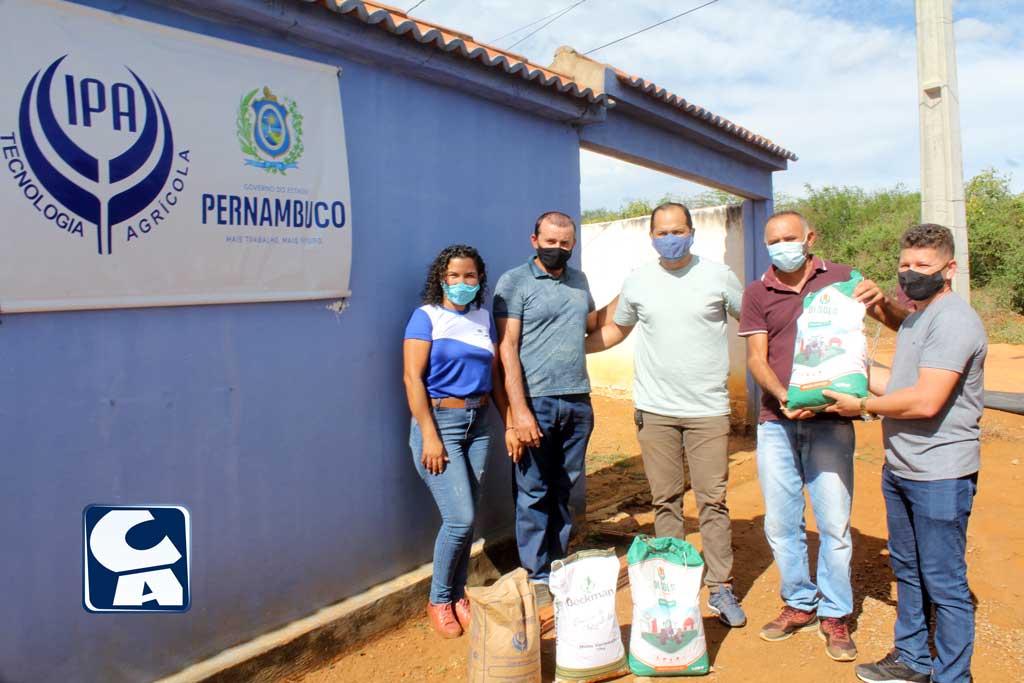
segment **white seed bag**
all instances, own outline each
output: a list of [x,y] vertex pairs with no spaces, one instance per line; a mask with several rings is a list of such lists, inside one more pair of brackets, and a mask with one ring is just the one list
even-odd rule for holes
[[603,550],[591,550],[578,552],[563,560],[553,562],[550,577],[550,589],[554,599],[556,642],[556,683],[590,683],[620,676],[629,672],[615,608],[619,563],[613,549]]

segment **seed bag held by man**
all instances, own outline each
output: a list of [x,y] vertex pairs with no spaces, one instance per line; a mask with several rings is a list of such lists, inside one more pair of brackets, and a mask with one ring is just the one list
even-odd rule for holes
[[466,595],[471,604],[472,616],[469,637],[469,683],[541,683],[540,638],[540,625],[537,616],[535,592],[524,569],[520,568],[505,575],[490,587],[466,587]]
[[699,602],[704,563],[698,551],[689,543],[674,537],[657,538],[642,535],[635,538],[627,554],[630,584],[633,602],[633,617],[628,659],[630,670],[639,676],[686,676],[707,674],[710,668]]
[[554,598],[556,643],[555,683],[590,683],[620,676],[629,672],[615,608],[619,562],[613,549],[582,551],[552,563],[550,578],[550,589]]
[[819,411],[833,402],[821,393],[827,390],[863,397],[868,395],[866,347],[864,332],[865,305],[853,299],[853,291],[863,278],[859,272],[853,271],[849,280],[830,285],[805,297],[803,312],[798,319],[792,371],[788,389],[787,408],[791,410],[802,408]]

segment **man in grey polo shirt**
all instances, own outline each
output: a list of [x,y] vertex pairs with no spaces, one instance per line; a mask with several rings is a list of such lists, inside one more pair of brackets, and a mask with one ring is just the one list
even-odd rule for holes
[[[914,683],[968,683],[971,679],[970,667],[974,638],[974,608],[967,580],[966,531],[980,468],[980,425],[984,396],[983,366],[987,352],[987,335],[977,313],[949,287],[957,269],[952,235],[946,227],[926,223],[907,230],[902,237],[898,280],[905,294],[916,303],[916,310],[900,325],[891,373],[872,369],[870,385],[875,397],[861,398],[825,391],[836,403],[828,409],[846,416],[877,414],[884,416],[883,433],[886,461],[881,480],[887,515],[890,562],[897,582],[898,598],[893,650],[879,662],[857,666],[857,677],[866,682],[903,681]],[[934,659],[929,648],[929,623],[932,606],[935,610]]]
[[684,490],[684,452],[697,502],[706,571],[705,582],[710,591],[709,608],[728,626],[741,627],[747,619],[731,590],[733,556],[731,526],[727,504],[729,414],[727,316],[739,319],[742,294],[740,282],[728,267],[689,253],[694,237],[690,212],[684,205],[670,202],[658,206],[651,215],[650,238],[661,259],[636,269],[625,278],[621,294],[608,308],[615,315],[587,338],[587,352],[601,351],[619,343],[638,325],[635,359],[634,401],[638,438],[655,508],[655,529],[657,536],[685,537],[681,502]]
[[585,486],[584,467],[585,454],[594,423],[584,349],[584,335],[598,323],[586,275],[567,265],[576,242],[575,223],[567,214],[549,211],[537,219],[531,241],[536,253],[528,262],[501,275],[495,288],[493,309],[498,335],[499,352],[512,416],[510,427],[527,449],[516,465],[516,537],[521,563],[536,586],[539,606],[552,603],[547,586],[551,562],[565,557],[573,523],[569,497],[577,482]]

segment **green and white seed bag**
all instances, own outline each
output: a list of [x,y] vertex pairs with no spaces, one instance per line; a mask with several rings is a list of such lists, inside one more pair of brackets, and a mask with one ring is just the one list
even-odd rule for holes
[[853,271],[849,280],[831,285],[805,296],[802,313],[798,319],[792,374],[789,382],[787,407],[791,410],[803,408],[819,412],[833,402],[821,393],[826,390],[863,397],[868,395],[866,344],[864,332],[865,306],[853,298],[853,291],[863,278],[859,272]]
[[635,538],[627,554],[633,613],[628,659],[630,670],[638,676],[694,676],[709,674],[710,668],[700,607],[700,600],[704,563],[698,551],[689,543],[677,538],[640,535]]

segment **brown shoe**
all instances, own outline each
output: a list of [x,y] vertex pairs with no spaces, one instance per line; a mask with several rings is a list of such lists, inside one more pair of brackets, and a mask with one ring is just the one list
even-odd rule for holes
[[437,605],[428,602],[427,612],[434,628],[442,637],[450,639],[458,637],[462,635],[463,631],[456,618],[451,603],[445,603]]
[[842,662],[853,661],[857,655],[857,650],[844,618],[824,617],[820,621],[818,634],[826,644],[826,652],[833,660]]
[[786,605],[776,619],[764,625],[759,634],[761,639],[771,642],[787,639],[795,633],[801,631],[814,629],[818,623],[816,611],[803,611]]
[[466,632],[468,632],[470,628],[471,618],[471,609],[470,604],[467,598],[463,597],[454,603],[454,611],[457,619],[462,628]]

